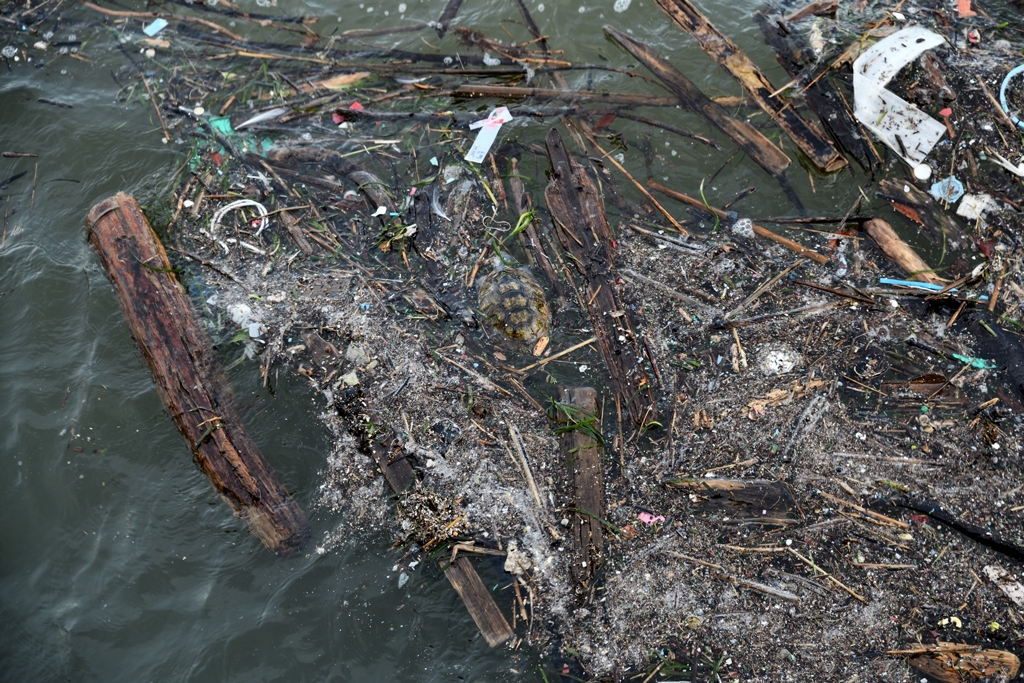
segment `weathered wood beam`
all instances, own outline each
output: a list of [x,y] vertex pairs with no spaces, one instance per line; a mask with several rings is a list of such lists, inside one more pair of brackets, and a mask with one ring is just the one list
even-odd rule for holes
[[217,391],[210,343],[196,318],[186,292],[172,270],[164,249],[135,200],[127,194],[120,193],[93,206],[87,218],[89,237],[112,281],[132,334],[154,376],[156,389],[198,464],[218,492],[267,548],[280,556],[297,553],[311,535],[307,518],[243,427],[232,405]]
[[569,414],[556,415],[556,419],[565,419],[568,423],[565,427],[577,427],[562,433],[559,439],[562,460],[572,479],[575,512],[570,519],[570,534],[574,542],[570,564],[571,573],[579,594],[585,596],[592,595],[593,582],[601,562],[603,551],[603,532],[601,524],[606,515],[601,460],[602,444],[595,438],[592,430],[585,427],[597,417],[597,391],[589,387],[559,387],[560,403],[569,407]]
[[[841,94],[828,78],[811,79],[809,84],[803,91],[807,104],[825,128],[841,147],[856,158],[864,167],[872,171],[881,166],[882,160],[858,122]],[[756,12],[755,18],[768,44],[775,52],[777,59],[792,79],[803,81],[802,76],[813,67],[814,60],[806,41],[800,33],[779,21],[773,22],[764,12]]]
[[783,129],[816,167],[825,172],[834,172],[847,165],[847,161],[817,127],[802,118],[791,104],[777,97],[775,88],[755,64],[726,36],[713,26],[689,0],[655,0],[656,4],[681,28],[695,38],[708,55],[739,82],[777,125]]
[[487,642],[492,647],[497,647],[512,638],[514,633],[507,621],[470,562],[462,555],[444,570],[445,575],[466,606],[471,616]]
[[[472,564],[464,557],[459,557],[451,564],[442,563],[445,575],[465,605],[472,618],[491,647],[495,647],[509,640],[514,634],[511,627],[494,600],[484,585]],[[416,476],[396,436],[388,429],[376,435],[364,434],[364,441],[361,447],[373,457],[394,493],[403,494],[415,484]],[[374,415],[374,422],[384,421]]]
[[617,288],[617,279],[611,249],[612,237],[596,186],[583,167],[568,154],[557,130],[552,128],[545,138],[553,170],[545,190],[545,198],[553,219],[558,239],[564,249],[571,254],[573,263],[586,282],[584,297],[593,328],[597,347],[607,369],[612,390],[620,396],[635,424],[641,427],[655,420],[655,399],[651,381],[642,361],[643,353],[639,345],[627,309],[621,303]]

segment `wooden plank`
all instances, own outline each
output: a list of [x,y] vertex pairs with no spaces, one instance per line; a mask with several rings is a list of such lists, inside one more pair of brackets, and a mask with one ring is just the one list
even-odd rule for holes
[[308,520],[299,505],[292,498],[241,423],[231,404],[215,389],[215,372],[208,339],[194,314],[186,293],[171,268],[166,253],[135,200],[127,194],[120,193],[93,206],[87,218],[89,237],[111,279],[132,334],[154,376],[156,388],[197,463],[217,491],[268,549],[281,556],[295,553],[302,549],[310,534]]
[[586,281],[585,301],[591,320],[597,347],[607,369],[612,390],[619,395],[635,424],[642,426],[656,420],[654,392],[642,359],[643,353],[632,325],[629,313],[621,303],[617,288],[618,277],[615,271],[611,248],[612,237],[595,184],[582,167],[567,152],[557,130],[551,128],[546,137],[546,143],[553,170],[545,190],[545,197],[554,222],[559,242],[572,256],[573,264]]
[[780,176],[791,162],[790,158],[759,131],[751,125],[733,118],[724,108],[709,98],[691,81],[669,62],[646,45],[609,26],[604,26],[605,33],[631,54],[660,79],[679,99],[681,103],[704,117],[728,136],[753,160],[772,176]]
[[[513,631],[491,595],[486,589],[472,564],[463,557],[458,557],[455,563],[448,565],[444,570],[445,575],[461,599],[489,645],[495,647],[505,642],[514,635]],[[416,478],[415,472],[409,463],[399,441],[389,429],[386,433],[373,435],[363,432],[363,441],[361,449],[371,454],[394,492],[400,494],[405,493],[414,485]],[[382,419],[371,419],[375,424],[382,424]]]
[[394,492],[400,494],[408,491],[416,480],[416,476],[398,440],[393,433],[389,433],[366,439],[362,448],[372,456]]
[[655,0],[656,4],[679,26],[695,38],[708,55],[736,79],[752,97],[790,137],[816,167],[825,172],[834,172],[847,165],[847,161],[817,127],[801,118],[792,105],[774,96],[776,89],[754,63],[727,37],[711,24],[689,0]]
[[445,575],[468,609],[471,616],[487,642],[492,647],[499,646],[513,637],[514,633],[472,565],[464,556],[460,556],[444,570]]
[[[574,542],[570,568],[573,579],[579,586],[583,595],[592,595],[593,580],[600,565],[603,553],[603,532],[601,522],[606,516],[601,461],[602,444],[587,430],[578,428],[562,433],[559,439],[561,456],[565,467],[571,474],[574,492],[574,512],[570,521],[570,534]],[[559,387],[560,402],[572,408],[572,415],[557,415],[577,422],[594,418],[597,414],[597,391],[589,387]]]

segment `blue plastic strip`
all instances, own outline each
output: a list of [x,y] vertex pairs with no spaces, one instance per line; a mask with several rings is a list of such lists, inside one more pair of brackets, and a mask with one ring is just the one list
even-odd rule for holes
[[[936,284],[924,282],[903,280],[888,278],[880,278],[879,283],[885,285],[898,286],[922,290],[934,291],[938,292],[943,290],[944,286]],[[968,296],[979,301],[988,301],[988,295],[981,295],[976,297],[968,293]],[[956,293],[959,291],[956,287],[947,291],[951,293]]]

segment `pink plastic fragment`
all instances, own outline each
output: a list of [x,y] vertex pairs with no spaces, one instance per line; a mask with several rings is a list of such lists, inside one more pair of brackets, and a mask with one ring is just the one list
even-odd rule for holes
[[652,525],[665,522],[666,518],[660,515],[656,516],[645,512],[641,512],[638,516],[639,520],[644,523],[648,525]]
[[349,109],[355,111],[363,111],[364,109],[363,105],[362,105],[357,101],[355,102],[354,102],[350,105]]
[[961,18],[977,16],[976,12],[971,9],[971,0],[957,0],[957,10]]

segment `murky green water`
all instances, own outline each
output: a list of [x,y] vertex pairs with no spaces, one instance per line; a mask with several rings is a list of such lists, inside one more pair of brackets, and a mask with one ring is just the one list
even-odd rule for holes
[[[442,575],[419,572],[399,590],[387,538],[368,538],[324,556],[273,557],[234,519],[196,467],[153,390],[150,374],[135,349],[107,278],[85,238],[84,219],[91,205],[119,190],[153,203],[183,159],[185,147],[165,144],[150,107],[136,101],[116,102],[119,87],[110,74],[127,60],[117,47],[117,33],[138,37],[143,20],[100,26],[101,15],[69,4],[37,28],[57,32],[53,40],[83,39],[80,61],[54,52],[0,64],[0,149],[38,153],[36,158],[0,159],[0,180],[26,171],[0,194],[5,234],[0,260],[0,580],[0,681],[370,681],[539,680],[536,653],[489,650]],[[739,94],[739,89],[651,3],[634,0],[627,12],[614,13],[612,0],[573,2],[527,0],[537,22],[568,61],[634,67],[634,62],[602,36],[604,23],[631,30],[665,54],[711,94]],[[337,523],[328,513],[311,509],[327,442],[314,418],[317,407],[300,380],[284,378],[273,396],[261,388],[257,365],[241,363],[231,374],[246,425],[311,518],[314,540]],[[647,130],[661,156],[654,173],[694,196],[701,178],[710,178],[730,155],[671,136]],[[273,12],[322,16],[318,31],[401,24],[398,2],[282,2]],[[764,173],[739,157],[705,188],[710,202],[720,205],[750,184],[762,188],[740,208],[754,215],[793,212]],[[787,81],[749,17],[760,2],[743,0],[705,7],[717,25],[736,39],[780,84]],[[817,179],[812,193],[805,173],[795,164],[790,174],[810,211],[844,213],[857,189],[847,174]],[[495,38],[520,19],[512,2],[466,0],[457,23],[480,28]],[[574,85],[642,91],[647,86],[602,72],[570,72]],[[676,109],[644,113],[722,140],[697,118]],[[434,20],[444,2],[408,0],[404,20]],[[541,140],[548,124],[523,122],[516,134]],[[418,35],[378,40],[426,50]],[[17,37],[5,26],[4,44],[32,44],[37,38]],[[39,97],[74,105],[68,109],[39,102]],[[629,158],[640,176],[642,156]],[[131,41],[123,48],[136,55],[140,47]],[[425,32],[426,42],[439,44],[434,32]],[[241,0],[242,8],[261,11],[254,3]],[[458,49],[449,37],[444,49]]]

